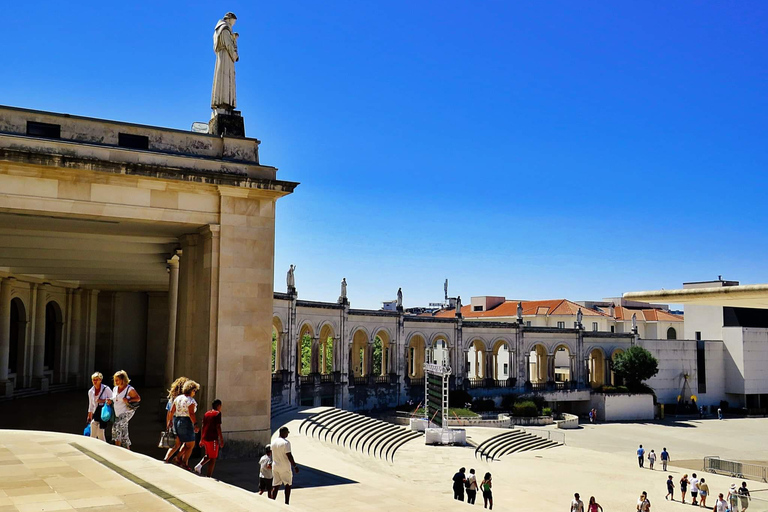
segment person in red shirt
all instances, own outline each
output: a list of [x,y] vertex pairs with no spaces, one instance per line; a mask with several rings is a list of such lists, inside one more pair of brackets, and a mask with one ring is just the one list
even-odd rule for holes
[[217,399],[213,401],[211,410],[205,413],[202,424],[200,445],[204,448],[205,454],[202,460],[194,468],[196,473],[202,474],[202,468],[207,465],[207,476],[211,477],[215,467],[216,460],[218,457],[219,449],[224,446],[223,438],[221,428],[221,412],[222,404],[221,400]]

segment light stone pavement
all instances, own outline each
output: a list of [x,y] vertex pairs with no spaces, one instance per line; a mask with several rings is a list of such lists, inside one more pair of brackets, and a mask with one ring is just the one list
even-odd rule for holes
[[[566,510],[574,491],[581,493],[585,502],[594,494],[605,510],[633,510],[640,491],[648,491],[653,511],[682,511],[691,509],[664,499],[666,475],[671,474],[676,479],[689,470],[670,465],[668,472],[639,469],[634,454],[639,443],[658,452],[666,445],[674,460],[699,459],[708,454],[747,460],[768,460],[765,436],[768,419],[747,419],[711,420],[670,423],[585,425],[577,430],[566,432],[567,445],[550,449],[516,454],[495,462],[482,462],[474,458],[474,447],[432,447],[423,445],[423,438],[408,443],[399,449],[392,464],[298,434],[298,427],[306,412],[279,419],[290,426],[294,456],[304,471],[295,476],[295,488],[290,507],[212,479],[201,478],[158,461],[81,436],[55,433],[0,430],[0,512],[56,510],[162,511],[179,509],[77,449],[74,443],[200,511],[289,510],[380,511],[433,510],[466,510],[469,505],[452,501],[451,476],[461,466],[475,468],[480,478],[487,470],[493,474],[495,510]],[[713,496],[708,504],[713,505],[718,492],[726,492],[734,478],[706,473]],[[334,485],[311,485],[311,467],[351,481]],[[468,441],[477,444],[502,430],[485,428],[468,428]],[[754,495],[768,497],[768,483],[749,482]],[[753,502],[750,512],[766,510],[761,503]],[[483,507],[480,496],[475,507]]]

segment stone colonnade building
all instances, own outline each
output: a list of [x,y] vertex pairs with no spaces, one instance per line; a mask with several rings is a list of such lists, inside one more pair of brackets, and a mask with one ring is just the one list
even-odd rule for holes
[[[497,397],[512,393],[541,393],[548,400],[576,410],[589,402],[591,389],[614,383],[610,361],[634,343],[650,349],[659,359],[660,373],[649,382],[662,402],[675,403],[686,381],[696,382],[697,368],[696,342],[673,339],[644,339],[639,336],[640,327],[622,332],[607,328],[607,322],[624,323],[625,310],[618,318],[584,308],[582,323],[577,323],[578,304],[571,315],[560,309],[561,317],[569,319],[568,325],[536,325],[535,310],[530,309],[520,318],[506,317],[502,320],[472,317],[472,306],[465,306],[459,314],[454,310],[443,310],[436,314],[409,315],[400,308],[394,311],[352,309],[345,296],[335,303],[299,300],[295,288],[289,288],[288,293],[275,293],[273,324],[273,399],[294,405],[331,405],[352,410],[366,410],[392,407],[413,400],[416,404],[423,398],[424,386],[423,362],[445,362],[452,367],[451,385],[453,389],[465,389],[475,397]],[[712,367],[722,366],[722,343],[712,342],[707,346],[713,357]],[[606,328],[593,330],[590,314],[600,318]],[[662,317],[682,329],[682,317]],[[645,329],[658,318],[647,312]],[[712,370],[713,379],[720,375]]]
[[52,386],[88,385],[92,371],[102,371],[107,378],[116,370],[125,369],[139,386],[166,386],[174,376],[185,375],[202,384],[198,399],[203,404],[218,396],[227,403],[226,437],[264,445],[270,438],[270,344],[276,199],[292,192],[297,183],[277,180],[275,168],[259,164],[258,139],[213,135],[0,106],[0,396],[17,396],[47,390]]

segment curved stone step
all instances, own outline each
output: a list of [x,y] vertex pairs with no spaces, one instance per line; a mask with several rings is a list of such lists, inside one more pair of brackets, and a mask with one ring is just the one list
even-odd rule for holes
[[390,457],[390,449],[392,450],[391,455],[391,460],[393,463],[396,451],[404,445],[413,440],[422,436],[418,433],[414,432],[411,436],[406,437],[401,441],[395,445],[387,449],[386,457]]
[[502,453],[509,453],[512,451],[516,451],[518,447],[524,446],[529,443],[539,438],[530,434],[524,433],[523,435],[516,437],[496,446],[487,453],[489,457],[495,460],[499,459]]
[[360,451],[365,450],[367,445],[367,453],[370,454],[371,448],[374,444],[378,445],[382,442],[397,436],[402,430],[396,426],[391,424],[383,425],[375,429],[362,439],[363,442]]
[[339,410],[331,408],[327,410],[319,412],[311,415],[302,422],[299,427],[299,433],[303,433],[304,427],[319,420],[322,417],[327,414]]
[[480,452],[480,458],[488,460],[493,458],[491,453],[495,452],[498,447],[516,439],[521,438],[524,434],[524,432],[519,430],[513,430],[513,431],[498,435],[487,440],[477,448],[476,453]]
[[336,417],[343,416],[346,411],[340,410],[334,410],[331,414],[325,415],[319,420],[314,421],[312,425],[305,429],[305,435],[308,430],[310,433],[311,437],[315,437],[316,432],[319,440],[321,433],[329,427],[325,426]]
[[[372,448],[374,456],[378,456],[380,458],[385,458],[384,453],[385,448],[387,448],[397,444],[400,440],[411,437],[413,433],[404,429],[398,429],[397,431],[391,432],[384,436],[382,436],[369,446],[369,454]],[[420,437],[417,433],[416,437]]]
[[327,441],[329,434],[331,435],[338,430],[339,427],[351,421],[353,421],[359,416],[355,414],[344,410],[344,413],[336,415],[332,417],[323,423],[326,427],[325,434],[323,439]]
[[495,455],[498,458],[514,453],[518,453],[526,451],[541,449],[548,446],[552,441],[545,439],[539,438],[535,436],[530,436],[534,439],[528,439],[522,443],[517,443],[514,445],[508,446]]
[[347,447],[347,442],[349,439],[349,444],[348,448],[352,449],[352,444],[359,429],[365,429],[368,427],[376,424],[376,420],[362,416],[360,417],[364,420],[351,423],[344,428],[342,432],[345,434],[340,443],[337,440],[337,444]]

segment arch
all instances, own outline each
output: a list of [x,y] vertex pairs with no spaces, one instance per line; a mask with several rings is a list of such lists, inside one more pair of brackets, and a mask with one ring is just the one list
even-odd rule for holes
[[62,309],[58,302],[54,300],[49,300],[45,307],[45,330],[44,339],[45,339],[43,364],[45,369],[51,371],[56,375],[61,371],[60,363],[62,352],[62,334],[63,320]]
[[432,334],[429,339],[429,347],[434,347],[435,342],[441,339],[445,341],[448,346],[452,345],[450,342],[450,338],[447,333],[442,332],[438,332]]
[[670,326],[667,330],[667,339],[670,340],[676,340],[677,338],[677,333],[675,328]]
[[382,328],[376,331],[374,335],[372,359],[373,369],[373,374],[382,376],[387,375],[390,371],[389,367],[390,351],[390,337],[388,331]]
[[423,378],[424,376],[423,366],[425,361],[426,349],[426,339],[422,334],[416,333],[410,336],[407,346],[407,359],[408,365],[407,370],[409,378]]
[[443,333],[439,333],[432,336],[430,343],[429,356],[429,360],[436,364],[452,366],[451,350],[452,346],[447,335]]
[[492,342],[492,353],[491,353],[493,360],[491,364],[493,373],[493,378],[496,380],[505,380],[510,378],[513,365],[511,363],[511,344],[506,338],[498,338]]
[[283,323],[279,316],[275,315],[272,322],[272,364],[271,368],[273,373],[283,369],[282,366],[281,356],[282,352]]
[[606,358],[605,351],[599,347],[593,347],[588,352],[588,361],[589,381],[591,388],[598,388],[606,384]]
[[572,352],[568,344],[560,342],[554,348],[552,355],[553,360],[551,364],[552,368],[548,377],[548,380],[553,380],[556,382],[569,382],[573,380]]
[[11,298],[10,317],[10,334],[9,373],[17,374],[16,387],[22,387],[22,381],[20,378],[24,373],[24,351],[26,340],[27,310],[22,299],[18,297]]
[[529,349],[529,382],[536,384],[542,384],[547,382],[549,375],[549,354],[545,346],[540,343],[536,343]]
[[299,335],[297,341],[297,357],[296,361],[297,367],[297,375],[301,375],[305,376],[310,374],[312,370],[312,347],[314,336],[314,331],[312,325],[305,322],[302,325],[299,331]]
[[360,327],[354,331],[352,338],[352,349],[351,366],[352,372],[356,377],[360,377],[368,375],[368,370],[367,365],[369,357],[368,352],[368,343],[369,337],[367,332],[364,328]]
[[486,342],[481,338],[472,338],[468,346],[467,355],[467,376],[471,379],[480,379],[486,377]]
[[318,346],[319,372],[322,374],[328,374],[334,372],[336,365],[336,361],[334,348],[335,332],[333,326],[330,322],[326,322],[321,325]]

